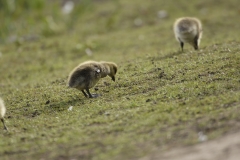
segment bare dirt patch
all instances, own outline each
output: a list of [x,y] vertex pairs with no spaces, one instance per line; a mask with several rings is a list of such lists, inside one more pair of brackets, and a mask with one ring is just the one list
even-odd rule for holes
[[217,139],[198,144],[197,145],[180,148],[174,148],[163,153],[155,153],[150,156],[147,156],[139,160],[239,160],[240,158],[240,132],[236,132],[238,133],[229,134]]

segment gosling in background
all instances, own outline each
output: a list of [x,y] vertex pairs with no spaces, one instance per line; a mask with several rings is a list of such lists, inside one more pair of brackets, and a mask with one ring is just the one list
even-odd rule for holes
[[174,32],[176,38],[179,42],[183,52],[184,43],[188,43],[193,46],[196,51],[199,48],[200,42],[202,35],[202,25],[200,20],[196,18],[190,17],[184,17],[177,19],[174,24],[173,28]]
[[[115,76],[117,72],[117,66],[115,63],[111,62],[101,62],[91,61],[87,61],[83,63],[82,63],[72,70],[72,71],[69,75],[67,84],[68,84],[69,87],[78,89],[79,90],[83,93],[85,97],[94,98],[99,96],[96,94],[91,94],[89,90],[90,88],[94,87],[99,80],[107,76],[111,77],[114,82],[115,80]],[[86,92],[84,91],[85,89],[86,91]]]
[[4,117],[4,116],[6,112],[6,109],[3,101],[0,97],[0,118],[3,124],[5,130],[8,130],[5,124]]

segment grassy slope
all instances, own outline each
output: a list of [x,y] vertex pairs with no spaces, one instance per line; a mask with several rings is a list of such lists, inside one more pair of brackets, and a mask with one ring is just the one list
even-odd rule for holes
[[[1,88],[1,96],[5,101],[7,108],[6,123],[11,132],[0,131],[0,157],[6,159],[35,159],[39,158],[54,159],[135,159],[150,153],[156,149],[164,150],[175,146],[197,143],[197,133],[202,130],[211,140],[225,133],[232,132],[240,129],[239,125],[240,87],[239,83],[240,71],[240,56],[239,23],[237,23],[240,13],[234,6],[238,6],[238,0],[224,1],[194,1],[190,5],[188,1],[171,1],[131,2],[124,0],[117,3],[105,1],[94,4],[91,11],[83,15],[72,31],[56,36],[41,39],[35,42],[23,42],[19,45],[9,44],[0,46],[2,54],[0,58]],[[113,61],[120,65],[116,83],[107,78],[101,80],[96,87],[102,96],[96,99],[86,99],[79,91],[66,88],[66,81],[68,73],[78,64],[88,59]],[[179,44],[175,41],[172,31],[172,25],[175,19],[181,16],[197,16],[203,21],[204,33],[200,49],[196,52],[187,44],[184,53],[179,52]],[[168,19],[157,19],[157,12],[164,8],[168,13]],[[93,50],[93,55],[88,57],[80,46],[87,46]],[[143,27],[136,27],[132,24],[135,18],[143,19]],[[68,111],[69,106],[73,106],[73,111]]]

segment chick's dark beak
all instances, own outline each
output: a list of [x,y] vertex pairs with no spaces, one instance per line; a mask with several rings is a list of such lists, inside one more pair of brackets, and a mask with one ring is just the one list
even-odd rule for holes
[[112,80],[115,81],[115,76],[114,77],[113,75]]
[[198,50],[198,45],[195,45],[194,48],[196,50]]

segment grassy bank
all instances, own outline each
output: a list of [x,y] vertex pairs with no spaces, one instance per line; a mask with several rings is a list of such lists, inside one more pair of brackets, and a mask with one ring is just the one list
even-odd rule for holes
[[[203,132],[210,140],[222,135],[239,130],[240,84],[240,42],[239,38],[240,30],[239,18],[240,10],[235,7],[239,5],[238,0],[222,1],[192,1],[190,5],[189,1],[138,1],[130,2],[125,0],[112,2],[113,1],[93,1],[87,5],[88,9],[80,13],[73,13],[67,16],[60,13],[61,9],[57,8],[55,15],[45,7],[41,8],[43,19],[50,16],[59,29],[49,27],[50,22],[40,21],[33,23],[28,31],[23,28],[6,35],[0,48],[0,84],[1,88],[0,95],[5,101],[7,107],[6,122],[10,132],[0,131],[0,153],[1,159],[113,159],[136,159],[149,154],[155,150],[164,151],[173,147],[198,143],[198,133]],[[108,77],[101,80],[92,91],[103,95],[96,99],[87,99],[77,90],[66,88],[66,82],[69,72],[79,63],[89,59],[98,61],[103,60],[116,62],[119,67],[115,83]],[[180,47],[172,32],[172,25],[175,19],[182,16],[195,16],[202,20],[203,26],[203,38],[199,50],[195,51],[187,44],[184,52],[180,52]],[[26,35],[37,35],[36,39],[25,39]],[[16,41],[6,41],[12,35],[16,35]],[[163,16],[159,11],[164,11],[168,14]],[[76,4],[79,10],[82,4]],[[10,25],[16,22],[10,20]],[[68,110],[70,106],[73,106],[72,110]]]

